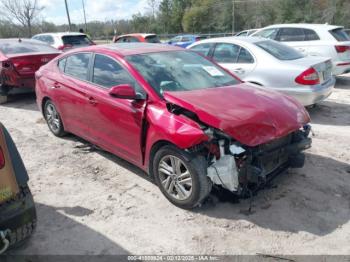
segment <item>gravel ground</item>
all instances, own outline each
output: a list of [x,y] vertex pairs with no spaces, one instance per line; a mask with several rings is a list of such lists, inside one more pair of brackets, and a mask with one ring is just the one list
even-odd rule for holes
[[110,154],[98,151],[72,135],[62,139],[54,137],[49,131],[41,115],[37,109],[33,95],[15,96],[7,104],[0,106],[0,120],[10,131],[24,160],[30,176],[30,185],[36,202],[38,215],[38,227],[29,244],[11,253],[16,254],[218,254],[282,254],[286,255],[307,254],[350,254],[350,75],[338,79],[337,87],[330,98],[310,111],[313,121],[314,137],[312,149],[308,151],[306,164],[303,169],[290,171],[274,180],[275,187],[261,191],[253,202],[253,212],[247,216],[249,200],[233,201],[220,201],[214,196],[200,208],[193,211],[184,211],[170,204],[143,172],[130,164]]

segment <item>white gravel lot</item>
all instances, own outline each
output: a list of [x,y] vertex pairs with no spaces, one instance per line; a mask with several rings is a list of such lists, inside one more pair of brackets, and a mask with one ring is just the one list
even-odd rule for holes
[[91,150],[88,144],[71,135],[63,139],[56,138],[51,134],[37,109],[33,95],[15,96],[9,103],[0,106],[0,120],[9,130],[15,141],[27,167],[31,179],[30,184],[37,205],[38,219],[38,227],[29,244],[11,253],[16,254],[194,254],[281,254],[285,255],[308,254],[350,254],[350,75],[338,79],[337,87],[331,97],[313,109],[309,109],[313,122],[314,136],[312,149],[307,152],[307,161],[304,169],[294,170],[274,180],[276,186],[259,192],[253,203],[253,214],[247,215],[244,211],[248,209],[249,200],[242,200],[238,203],[233,202],[210,201],[200,208],[193,211],[184,211],[170,204],[142,171],[122,160],[107,153]]

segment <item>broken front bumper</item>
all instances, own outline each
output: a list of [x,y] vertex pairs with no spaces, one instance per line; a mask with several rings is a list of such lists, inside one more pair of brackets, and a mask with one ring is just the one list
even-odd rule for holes
[[312,139],[308,137],[311,127],[305,125],[304,129],[293,133],[265,144],[252,148],[243,146],[231,145],[229,150],[225,149],[224,142],[219,143],[221,150],[220,159],[214,161],[208,168],[208,175],[214,184],[220,185],[226,189],[239,195],[246,195],[248,191],[254,191],[265,185],[268,181],[289,168],[300,168],[304,166],[305,158],[303,151],[311,147]]

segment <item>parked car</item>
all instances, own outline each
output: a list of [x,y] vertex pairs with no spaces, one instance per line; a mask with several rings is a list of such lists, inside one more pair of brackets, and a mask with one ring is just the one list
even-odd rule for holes
[[0,255],[12,247],[16,247],[24,243],[32,234],[36,227],[36,211],[32,195],[28,186],[28,175],[22,160],[10,135],[5,127],[0,122],[0,215]]
[[316,56],[331,57],[333,65],[333,74],[338,75],[350,72],[350,38],[344,31],[344,27],[325,24],[283,24],[279,25],[274,25],[266,27],[253,34],[252,36],[258,36],[267,38],[282,42],[292,47],[309,56]]
[[179,35],[171,39],[167,42],[170,45],[176,46],[180,47],[185,48],[190,45],[196,42],[206,38],[207,37],[196,35]]
[[209,57],[226,69],[233,73],[238,75],[242,80],[256,84],[292,96],[305,106],[313,105],[327,98],[331,93],[335,84],[335,79],[332,75],[332,64],[329,58],[306,56],[292,48],[272,40],[255,37],[225,37],[223,38],[214,38],[198,42],[188,47],[190,49]]
[[154,178],[163,194],[174,204],[183,208],[192,208],[200,204],[210,193],[212,184],[221,186],[239,195],[250,195],[251,191],[256,190],[268,180],[289,167],[303,167],[304,157],[302,151],[311,146],[311,140],[308,136],[310,129],[308,112],[294,99],[276,92],[257,88],[242,82],[232,74],[197,53],[169,45],[143,44],[116,44],[82,48],[64,54],[50,62],[36,73],[37,80],[36,85],[37,103],[45,118],[52,133],[57,136],[62,136],[67,132],[75,134],[108,151],[121,157],[143,169]]
[[350,29],[344,29],[344,30],[349,37],[350,37]]
[[77,32],[62,32],[58,33],[49,33],[37,34],[31,38],[36,40],[41,41],[57,49],[62,51],[66,51],[73,48],[82,47],[91,45],[95,45],[95,44],[86,34]]
[[238,32],[235,36],[249,36],[258,31],[260,29],[248,29],[250,30],[246,30]]
[[36,40],[24,39],[0,39],[0,61],[1,65],[0,70],[1,77],[0,94],[2,102],[6,102],[7,95],[12,93],[29,92],[34,92],[35,81],[34,74],[40,67],[61,53],[59,51]]
[[135,34],[128,34],[114,37],[113,40],[114,43],[132,43],[136,42],[155,43],[160,43],[160,41],[157,35],[155,34],[143,34],[137,33]]

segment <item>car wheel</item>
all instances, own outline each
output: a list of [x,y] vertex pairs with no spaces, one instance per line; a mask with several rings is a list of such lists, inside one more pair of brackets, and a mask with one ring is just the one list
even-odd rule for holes
[[161,191],[169,201],[180,208],[191,209],[201,204],[210,193],[212,184],[206,173],[207,165],[204,157],[200,156],[191,156],[187,153],[173,146],[164,146],[156,153],[153,162],[153,173],[157,184]]
[[64,131],[64,127],[60,116],[55,106],[52,102],[51,100],[47,100],[44,107],[44,116],[51,132],[56,136],[61,137],[65,135],[67,133]]

